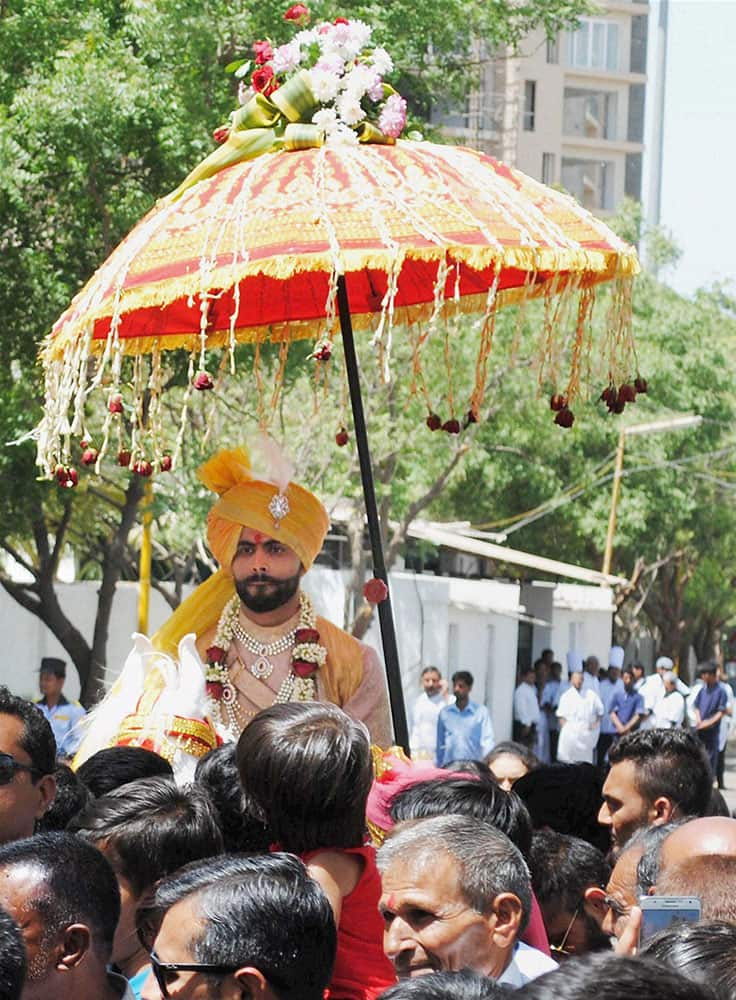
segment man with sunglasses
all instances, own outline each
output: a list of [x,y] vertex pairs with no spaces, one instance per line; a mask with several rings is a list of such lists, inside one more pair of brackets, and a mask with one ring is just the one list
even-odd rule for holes
[[151,954],[152,971],[142,990],[142,1000],[217,1000],[323,1000],[332,972],[336,949],[336,930],[331,906],[321,887],[308,874],[302,862],[294,856],[276,853],[268,855],[220,857],[189,865],[160,883],[152,908],[147,908],[141,933],[152,923],[160,923]]
[[32,835],[36,824],[52,803],[56,792],[55,769],[56,745],[50,725],[33,704],[14,696],[4,687],[0,687],[0,845]]

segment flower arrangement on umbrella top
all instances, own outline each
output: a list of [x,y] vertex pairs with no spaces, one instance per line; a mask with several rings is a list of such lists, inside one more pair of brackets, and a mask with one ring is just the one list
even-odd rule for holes
[[[398,138],[406,126],[407,103],[385,79],[393,69],[393,60],[384,48],[371,45],[372,28],[362,20],[339,17],[333,22],[322,22],[309,29],[310,13],[304,4],[294,4],[286,12],[283,18],[301,28],[292,40],[275,48],[268,39],[253,43],[254,58],[231,63],[227,68],[242,80],[237,94],[241,107],[246,107],[258,95],[268,99],[285,83],[293,81],[312,94],[320,106],[311,116],[311,123],[327,143],[392,140]],[[238,122],[237,110],[229,124],[214,130],[215,142],[225,142]],[[244,81],[250,72],[250,85]]]

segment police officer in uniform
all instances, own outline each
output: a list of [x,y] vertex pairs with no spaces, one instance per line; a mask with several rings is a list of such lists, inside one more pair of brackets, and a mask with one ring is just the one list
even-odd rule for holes
[[66,699],[62,692],[66,674],[65,661],[55,657],[44,657],[41,662],[39,677],[39,686],[42,696],[35,704],[48,720],[53,731],[57,746],[57,757],[66,758],[73,756],[82,738],[82,734],[77,724],[87,713],[79,702]]

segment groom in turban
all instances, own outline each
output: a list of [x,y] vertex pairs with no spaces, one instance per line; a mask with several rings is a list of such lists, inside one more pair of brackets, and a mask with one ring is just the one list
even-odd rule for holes
[[220,725],[234,740],[257,712],[277,701],[317,700],[333,702],[367,725],[373,742],[384,747],[391,743],[391,727],[383,669],[374,650],[315,613],[309,597],[300,587],[301,579],[319,553],[329,526],[328,514],[316,496],[291,480],[292,468],[272,447],[269,479],[254,477],[247,452],[241,449],[220,452],[199,469],[198,476],[219,498],[207,516],[207,543],[221,568],[185,600],[153,638],[156,648],[171,654],[184,634],[196,632],[198,653],[207,665],[207,685]]

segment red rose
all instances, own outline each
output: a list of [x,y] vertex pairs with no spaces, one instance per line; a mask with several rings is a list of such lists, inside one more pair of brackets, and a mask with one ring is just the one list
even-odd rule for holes
[[273,50],[270,42],[266,40],[267,41],[256,41],[253,45],[253,49],[255,56],[255,61],[256,65],[260,66],[270,61],[273,57]]
[[214,130],[213,135],[213,139],[216,143],[220,144],[225,142],[228,138],[230,133],[230,130],[228,126],[221,126]]
[[206,650],[206,655],[208,663],[221,663],[225,661],[226,655],[225,650],[220,647],[213,645]]
[[260,92],[267,96],[271,88],[269,89],[274,76],[273,67],[266,65],[257,68],[253,73],[251,79],[251,85],[256,92]]
[[349,24],[349,20],[343,17],[336,17],[333,23],[334,25],[345,24]]
[[118,453],[117,458],[117,462],[119,466],[125,467],[129,466],[131,459],[131,452],[125,449],[121,449]]
[[160,470],[164,472],[172,470],[172,459],[171,455],[166,454],[161,457],[160,464]]
[[380,603],[386,599],[388,595],[388,588],[386,584],[382,579],[374,577],[366,583],[363,589],[363,594],[365,598],[369,603],[374,604]]
[[152,476],[153,468],[150,462],[144,459],[142,459],[135,462],[132,467],[134,473],[142,477],[147,477]]
[[312,643],[318,643],[320,638],[320,633],[316,629],[306,628],[301,628],[296,630],[295,637],[295,644]]
[[292,669],[295,674],[301,678],[307,678],[313,675],[317,669],[317,665],[314,663],[302,660],[294,660],[292,663]]
[[208,681],[206,683],[206,691],[208,695],[215,700],[220,700],[223,692],[223,686],[222,682]]
[[298,3],[290,6],[283,16],[285,20],[295,22],[300,25],[308,24],[310,17],[308,8],[304,4]]
[[84,449],[81,459],[82,463],[87,466],[94,465],[97,461],[99,453],[97,449],[91,448]]
[[195,377],[193,381],[194,388],[200,391],[211,390],[214,386],[214,382],[211,376],[205,371],[200,371]]
[[108,402],[108,409],[110,413],[118,414],[123,412],[123,404],[121,394],[116,394],[111,396]]

